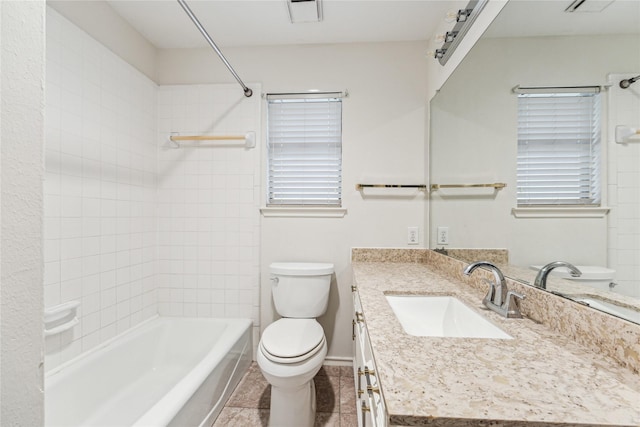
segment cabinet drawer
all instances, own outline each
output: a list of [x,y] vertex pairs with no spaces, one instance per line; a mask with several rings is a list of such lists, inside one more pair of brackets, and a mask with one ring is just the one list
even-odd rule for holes
[[387,417],[374,359],[358,293],[353,291],[354,316],[352,323],[353,330],[354,366],[354,379],[356,388],[358,416],[358,426],[363,427],[387,427]]

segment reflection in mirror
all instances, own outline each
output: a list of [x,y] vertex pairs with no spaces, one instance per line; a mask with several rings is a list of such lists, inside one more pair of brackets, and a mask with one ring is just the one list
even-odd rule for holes
[[[570,1],[547,2],[511,0],[430,103],[430,159],[429,172],[431,184],[472,184],[502,182],[508,184],[504,189],[480,188],[439,189],[430,193],[430,248],[446,248],[450,255],[469,261],[480,260],[459,248],[500,248],[508,252],[508,260],[500,265],[506,276],[531,283],[537,274],[533,267],[561,260],[587,269],[594,266],[614,270],[612,279],[569,280],[561,277],[563,270],[557,269],[550,275],[548,290],[640,323],[635,315],[640,309],[640,137],[631,136],[623,143],[616,143],[615,126],[640,129],[640,80],[622,88],[619,82],[640,75],[640,2],[616,0],[599,12],[564,12]],[[556,87],[601,86],[600,116],[599,175],[601,201],[598,206],[542,206],[534,208],[517,205],[518,97],[511,90],[515,87]],[[448,227],[448,244],[438,243],[438,227]]]

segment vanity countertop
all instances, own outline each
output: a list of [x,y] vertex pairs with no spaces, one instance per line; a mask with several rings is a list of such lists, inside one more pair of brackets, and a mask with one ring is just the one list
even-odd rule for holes
[[[438,274],[425,263],[352,262],[354,281],[357,287],[391,425],[477,426],[498,425],[505,426],[548,425],[640,425],[640,376],[620,366],[613,360],[580,345],[571,339],[529,319],[506,319],[487,309],[481,303],[483,295],[474,289]],[[385,293],[448,295],[455,296],[479,312],[514,338],[510,340],[423,337],[411,336],[405,333],[385,298]]]

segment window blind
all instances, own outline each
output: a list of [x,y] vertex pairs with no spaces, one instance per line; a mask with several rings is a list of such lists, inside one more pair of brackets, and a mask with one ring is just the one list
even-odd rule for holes
[[561,92],[557,93],[525,93],[518,95],[518,127],[517,198],[518,206],[555,205],[588,205],[592,206],[600,204],[600,93],[587,92]]
[[268,101],[267,139],[268,149],[268,205],[327,206],[341,206],[342,162],[342,98],[294,97],[277,98],[269,96]]

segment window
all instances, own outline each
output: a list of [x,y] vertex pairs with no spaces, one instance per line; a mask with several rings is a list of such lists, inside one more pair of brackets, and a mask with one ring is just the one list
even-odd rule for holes
[[342,179],[341,171],[342,137],[342,98],[333,94],[275,95],[268,95],[267,123],[268,167],[268,206],[315,206],[340,207]]
[[552,88],[545,91],[520,89],[518,100],[518,149],[517,172],[517,206],[565,206],[569,205],[600,206],[600,95],[599,90],[593,90]]

